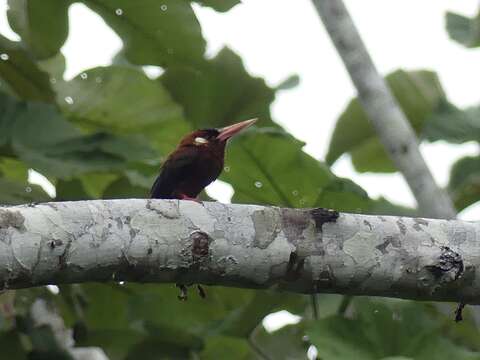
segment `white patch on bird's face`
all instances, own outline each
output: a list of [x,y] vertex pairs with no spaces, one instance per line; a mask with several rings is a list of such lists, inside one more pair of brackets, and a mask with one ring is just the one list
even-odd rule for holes
[[194,143],[197,145],[201,145],[208,144],[208,140],[202,137],[197,137],[194,139]]

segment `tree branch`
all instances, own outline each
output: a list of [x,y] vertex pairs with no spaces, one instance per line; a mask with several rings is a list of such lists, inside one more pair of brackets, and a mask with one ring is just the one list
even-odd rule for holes
[[456,213],[451,201],[447,194],[437,186],[418,148],[418,140],[410,124],[391,93],[384,80],[379,74],[342,0],[312,0],[312,1],[349,73],[354,84],[357,89],[360,102],[377,132],[379,137],[391,159],[407,181],[418,203],[421,213],[428,217],[443,218],[455,218]]
[[247,205],[231,205],[172,200],[148,200],[132,199],[51,203],[0,208],[0,282],[3,288],[21,288],[49,284],[77,283],[91,281],[122,281],[220,285],[253,288],[275,288],[280,290],[305,293],[332,293],[397,297],[430,300],[452,300],[478,304],[480,300],[480,279],[477,268],[480,263],[480,224],[460,221],[351,214],[322,209],[293,209]]

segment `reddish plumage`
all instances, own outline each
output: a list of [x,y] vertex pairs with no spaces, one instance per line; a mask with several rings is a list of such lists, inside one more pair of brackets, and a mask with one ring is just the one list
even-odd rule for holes
[[233,136],[254,123],[256,119],[244,121],[221,129],[208,129],[198,130],[187,135],[183,138],[175,150],[169,156],[162,167],[160,173],[152,187],[151,194],[151,198],[170,199],[195,199],[202,190],[219,176],[223,168],[224,164],[225,147],[228,140]]

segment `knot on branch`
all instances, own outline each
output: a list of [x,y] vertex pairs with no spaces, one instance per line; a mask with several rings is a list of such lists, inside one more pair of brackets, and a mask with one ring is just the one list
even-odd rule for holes
[[440,249],[440,254],[434,259],[433,264],[427,265],[424,268],[430,276],[421,276],[420,279],[422,286],[429,288],[431,294],[433,294],[443,286],[459,279],[464,273],[464,264],[461,255],[446,246],[442,246]]
[[435,264],[426,266],[426,267],[435,278],[436,280],[440,280],[443,282],[448,282],[456,280],[463,274],[464,270],[464,266],[463,261],[461,255],[455,252],[448,247],[442,245],[441,252]]
[[209,255],[209,247],[211,240],[210,236],[204,232],[200,231],[196,231],[190,234],[190,238],[192,241],[192,253],[194,260],[199,260]]
[[334,223],[336,222],[339,216],[339,212],[331,209],[321,208],[317,208],[310,210],[310,212],[311,216],[315,223],[315,225],[318,231],[322,232],[323,228],[323,224],[331,222]]

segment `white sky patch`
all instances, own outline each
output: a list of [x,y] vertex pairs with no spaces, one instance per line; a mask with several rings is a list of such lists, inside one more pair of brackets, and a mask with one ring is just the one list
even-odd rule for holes
[[228,204],[231,203],[231,199],[234,193],[233,187],[229,184],[220,180],[217,180],[212,183],[206,188],[206,193],[211,197],[217,200],[222,203]]
[[46,193],[51,197],[54,198],[56,195],[56,190],[54,185],[44,176],[36,171],[32,169],[29,169],[28,174],[28,182],[31,184],[37,185],[41,186]]
[[85,70],[99,66],[107,66],[112,63],[112,59],[122,47],[122,41],[110,27],[106,25],[102,18],[84,5],[76,2],[69,7],[69,35],[67,40],[62,49],[67,61],[67,67],[65,77],[68,80]]
[[283,310],[268,315],[264,318],[262,323],[267,332],[273,332],[287,325],[298,324],[301,320],[301,316],[294,315],[289,312],[285,310]]
[[60,290],[58,286],[54,285],[46,285],[46,287],[52,294],[57,295],[59,294]]

